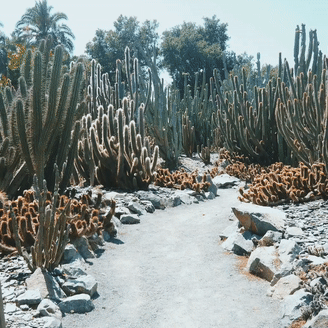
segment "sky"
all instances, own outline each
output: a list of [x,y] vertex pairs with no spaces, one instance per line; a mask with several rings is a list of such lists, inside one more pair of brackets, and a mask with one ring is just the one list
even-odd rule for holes
[[[230,38],[228,42],[228,50],[233,50],[237,55],[244,52],[256,58],[257,53],[261,52],[261,64],[277,65],[279,52],[291,63],[293,63],[293,51],[295,31],[297,25],[305,24],[308,40],[308,31],[316,29],[320,43],[319,48],[327,55],[328,39],[326,35],[328,28],[328,0],[192,0],[117,0],[113,1],[107,0],[48,0],[48,4],[53,7],[52,13],[57,12],[64,12],[68,17],[68,21],[61,21],[67,24],[75,35],[74,45],[75,45],[74,55],[84,54],[85,46],[95,35],[96,29],[110,30],[114,28],[113,24],[121,14],[128,17],[135,16],[139,22],[156,19],[159,24],[159,34],[185,22],[193,22],[199,25],[203,25],[203,18],[215,15],[221,23],[228,23],[227,33]],[[21,0],[9,1],[1,0],[0,22],[4,25],[2,30],[8,37],[14,29],[16,23],[27,10],[35,5],[35,0]]]

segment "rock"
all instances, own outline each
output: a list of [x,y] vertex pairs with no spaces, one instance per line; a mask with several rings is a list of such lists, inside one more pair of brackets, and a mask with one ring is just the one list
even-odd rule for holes
[[91,300],[90,295],[86,294],[80,294],[68,297],[61,302],[59,303],[59,307],[63,313],[73,313],[71,312],[78,313],[83,313],[92,311],[94,309],[94,305]]
[[85,259],[91,258],[95,258],[95,255],[89,243],[87,238],[85,236],[81,236],[81,237],[73,239],[71,242],[76,248],[81,256]]
[[226,250],[234,252],[237,255],[249,255],[252,251],[254,246],[252,241],[244,238],[243,234],[242,234],[238,232],[235,232],[229,236],[222,244],[222,247]]
[[140,223],[140,219],[139,219],[137,214],[129,214],[125,215],[122,215],[120,219],[121,223],[124,224],[135,224]]
[[166,199],[162,199],[161,203],[164,207],[174,207],[179,205],[182,203],[188,205],[193,204],[195,197],[188,194],[187,190],[177,190],[176,192],[175,190],[175,194],[172,198],[172,196]]
[[128,208],[131,212],[139,215],[143,215],[147,213],[146,211],[141,205],[136,202],[132,202],[134,201],[130,202],[129,201],[127,208],[128,206]]
[[217,194],[217,188],[216,184],[214,184],[210,175],[211,174],[206,174],[206,182],[209,182],[210,184],[209,188],[207,190],[208,192],[212,192],[215,197]]
[[37,310],[40,314],[40,316],[49,316],[57,318],[57,319],[61,320],[62,316],[60,309],[57,304],[53,303],[51,300],[47,299],[43,299],[40,303],[37,308]]
[[14,313],[18,311],[20,311],[20,310],[16,305],[15,303],[6,303],[4,306],[4,313],[6,314],[10,314]]
[[269,230],[276,231],[283,231],[285,227],[285,223],[286,215],[283,211],[276,209],[268,207],[264,207],[248,203],[244,203],[232,208],[232,210],[235,215],[245,229],[262,236]]
[[225,240],[226,239],[232,234],[236,232],[239,232],[240,228],[240,222],[237,220],[236,219],[233,223],[226,228],[224,230],[219,236],[220,236],[221,240]]
[[251,254],[248,261],[246,268],[249,272],[258,276],[270,282],[273,278],[275,274],[279,271],[279,264],[280,264],[276,250],[274,246],[268,247],[259,247],[254,250]]
[[324,309],[319,312],[318,315],[313,318],[306,323],[303,327],[304,328],[327,328],[328,326],[328,309]]
[[37,289],[39,290],[42,298],[48,298],[57,301],[67,296],[61,288],[56,280],[51,274],[46,271],[42,272],[41,268],[37,268],[33,273],[26,281],[27,288],[30,290]]
[[217,196],[212,192],[211,191],[209,192],[205,192],[205,198],[209,200],[213,199]]
[[281,262],[280,271],[280,276],[285,276],[291,273],[293,270],[296,263],[294,264],[295,260],[299,254],[301,250],[301,248],[294,240],[288,239],[282,239],[279,245],[278,250],[279,258]]
[[151,204],[153,203],[147,200],[142,200],[141,203],[144,207],[146,212],[149,213],[153,213],[155,212],[155,208],[153,204]]
[[161,198],[153,193],[151,192],[143,191],[141,190],[136,192],[137,198],[138,196],[140,200],[144,200],[149,201],[152,203],[156,210],[161,208]]
[[312,300],[313,299],[313,295],[311,293],[307,292],[303,289],[301,289],[297,291],[292,295],[290,295],[286,296],[282,302],[282,321],[283,327],[289,327],[290,324],[294,321],[300,318],[302,314],[302,307],[308,306]]
[[239,183],[240,183],[240,179],[237,178],[229,175],[227,174],[222,174],[217,176],[212,179],[213,183],[220,189],[230,188],[234,186]]
[[260,240],[259,244],[262,246],[272,246],[276,243],[278,243],[281,241],[282,237],[282,233],[277,231],[268,230],[265,234]]
[[36,290],[28,290],[24,293],[17,297],[16,302],[17,300],[18,305],[26,304],[30,306],[33,305],[38,305],[42,300],[41,295],[39,289],[34,289]]
[[122,216],[120,215],[129,214],[130,214],[130,210],[126,207],[121,206],[117,206],[115,209],[115,215],[118,219]]
[[287,227],[285,232],[286,236],[288,236],[287,238],[291,236],[293,237],[294,236],[303,236],[304,234],[303,230],[301,228],[297,227]]
[[80,260],[82,261],[84,260],[77,250],[74,245],[70,244],[67,244],[65,248],[61,262],[62,263],[70,263],[76,260]]
[[62,328],[62,322],[58,318],[52,317],[45,317],[44,320],[44,325],[41,327],[48,328]]
[[74,279],[68,279],[62,286],[63,289],[67,295],[83,294],[87,294],[91,296],[92,297],[97,291],[97,283],[95,279],[95,278],[90,275],[82,275]]
[[301,279],[297,276],[293,274],[289,275],[281,278],[275,285],[272,289],[272,297],[276,299],[282,299],[287,296],[292,294],[300,288]]

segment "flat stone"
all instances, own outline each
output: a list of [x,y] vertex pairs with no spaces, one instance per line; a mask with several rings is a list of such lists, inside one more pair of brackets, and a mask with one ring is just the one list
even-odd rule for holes
[[327,328],[328,326],[328,309],[323,309],[314,317],[306,323],[303,327],[304,328]]
[[61,310],[60,310],[59,306],[50,300],[48,299],[43,299],[40,303],[37,308],[37,310],[40,314],[40,316],[49,316],[54,317],[61,320],[62,316]]
[[277,209],[268,207],[260,206],[248,203],[242,203],[236,207],[233,207],[232,210],[235,215],[245,229],[262,236],[269,230],[276,231],[284,231],[286,218],[286,214],[282,211]]
[[152,192],[144,191],[140,190],[142,191],[137,191],[136,194],[141,200],[146,200],[151,202],[155,208],[156,209],[160,209],[161,207],[161,198],[153,193]]
[[287,227],[285,233],[289,236],[293,236],[297,237],[305,235],[304,234],[304,233],[302,229],[298,227]]
[[223,230],[223,232],[219,234],[219,235],[222,241],[226,239],[231,235],[236,232],[239,232],[240,228],[240,222],[237,220],[236,219],[233,223]]
[[229,175],[227,174],[222,174],[217,176],[212,179],[213,183],[218,187],[216,188],[223,189],[230,188],[234,186],[239,183],[240,183],[240,179],[237,178]]
[[41,295],[39,289],[34,289],[36,290],[28,290],[24,293],[19,296],[18,296],[16,300],[19,305],[23,304],[32,305],[38,305],[42,300]]
[[282,310],[282,321],[283,327],[289,327],[290,324],[294,321],[300,318],[302,314],[302,307],[309,305],[313,298],[313,296],[311,293],[307,292],[303,289],[301,289],[296,291],[293,295],[290,295],[286,296],[282,302],[281,308]]
[[286,296],[294,294],[294,292],[300,289],[300,285],[301,279],[297,276],[293,274],[289,275],[281,278],[275,285],[273,289],[272,297],[276,299],[284,299]]
[[259,247],[254,250],[251,254],[248,261],[246,268],[249,272],[258,276],[270,282],[274,276],[279,270],[280,262],[276,250],[274,246],[268,247]]
[[90,295],[86,294],[79,294],[72,296],[68,297],[65,299],[60,303],[59,302],[59,307],[63,313],[72,313],[70,312],[79,313],[83,313],[92,311],[94,309],[94,305],[91,300]]
[[129,201],[127,208],[128,206],[128,208],[131,212],[139,215],[143,215],[147,213],[146,211],[141,205],[136,202],[132,202],[134,201],[130,202]]
[[97,283],[94,277],[90,275],[84,275],[74,279],[68,279],[62,286],[63,289],[67,295],[83,294],[87,294],[91,296],[92,297],[97,291]]
[[237,255],[248,255],[252,252],[254,245],[252,241],[244,238],[243,234],[242,234],[238,232],[235,232],[229,236],[222,244],[222,246],[225,250],[234,252]]
[[122,215],[120,219],[121,223],[124,224],[135,224],[140,223],[140,219],[139,219],[137,214],[129,214],[125,215]]
[[35,289],[39,290],[42,298],[48,298],[57,301],[67,296],[61,288],[56,280],[52,275],[45,271],[44,272],[39,268],[37,268],[30,277],[26,279],[27,288],[31,290]]
[[15,303],[6,303],[4,306],[4,313],[7,314],[11,314],[15,312],[20,311],[20,310],[16,305]]

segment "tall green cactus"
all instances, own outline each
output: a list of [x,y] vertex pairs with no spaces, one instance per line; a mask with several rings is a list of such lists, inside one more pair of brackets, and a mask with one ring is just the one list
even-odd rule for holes
[[134,120],[127,121],[126,115],[129,113],[128,108],[131,108],[131,101],[124,97],[123,102],[123,108],[119,108],[114,115],[114,106],[109,105],[108,110],[108,114],[105,114],[102,107],[98,108],[98,112],[102,114],[97,119],[91,123],[91,115],[84,118],[82,124],[86,127],[84,136],[80,143],[81,148],[76,162],[76,167],[81,175],[91,183],[104,185],[106,187],[112,187],[124,189],[147,189],[150,182],[152,181],[159,153],[159,148],[155,146],[153,152],[152,160],[150,159],[151,151],[148,138],[144,134],[144,106],[139,107],[139,134]]
[[218,92],[217,98],[218,110],[218,118],[221,135],[224,140],[224,145],[229,151],[242,153],[256,161],[265,164],[269,164],[276,161],[288,162],[290,160],[288,150],[282,138],[278,133],[274,112],[278,98],[278,89],[273,86],[274,82],[270,80],[265,88],[258,88],[255,86],[253,91],[254,99],[249,98],[246,81],[246,72],[243,68],[243,84],[239,83],[238,77],[231,78],[233,85],[233,98],[231,102],[228,98],[228,94],[223,95],[220,88],[216,70],[214,74]]
[[[296,158],[309,166],[318,161],[328,164],[328,142],[327,103],[326,74],[327,64],[323,63],[324,68],[320,74],[321,80],[309,71],[305,79],[303,72],[294,79],[290,74],[289,77],[289,88],[285,87],[284,83],[281,83],[279,98],[276,105],[275,115],[279,131],[283,136]],[[287,68],[289,68],[287,61],[286,63]],[[306,79],[307,83],[303,83]]]
[[50,47],[52,40],[49,38],[41,43],[40,49],[35,51],[31,66],[31,50],[27,51],[22,70],[24,74],[20,79],[20,85],[17,95],[13,102],[13,120],[17,124],[12,126],[13,138],[19,141],[21,155],[24,160],[29,176],[36,174],[41,190],[44,178],[48,181],[48,189],[54,189],[54,176],[53,167],[56,162],[62,176],[60,185],[62,190],[68,185],[72,171],[74,158],[76,156],[80,123],[75,121],[85,109],[85,103],[79,104],[80,99],[81,83],[83,76],[84,68],[81,62],[71,66],[71,71],[63,75],[63,49],[60,45],[55,48],[53,60],[50,59]]

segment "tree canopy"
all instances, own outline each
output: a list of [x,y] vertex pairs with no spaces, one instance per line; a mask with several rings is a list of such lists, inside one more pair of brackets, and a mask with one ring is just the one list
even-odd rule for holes
[[226,23],[220,23],[220,21],[215,15],[211,18],[204,18],[204,26],[198,26],[194,23],[189,22],[185,22],[181,25],[176,26],[169,30],[163,33],[161,48],[161,54],[163,57],[163,65],[168,71],[175,82],[176,86],[183,91],[183,78],[182,73],[188,74],[188,82],[192,84],[194,80],[194,73],[202,69],[205,69],[207,79],[211,76],[214,68],[218,69],[223,79],[224,77],[224,70],[223,57],[224,52],[227,59],[228,70],[232,68],[232,61],[230,57],[234,54],[226,51],[228,38]]
[[92,58],[97,60],[101,65],[105,72],[114,72],[116,68],[116,59],[124,59],[124,52],[127,45],[130,49],[132,57],[138,57],[141,68],[150,67],[154,65],[159,68],[156,58],[159,52],[159,36],[157,32],[158,24],[156,20],[151,21],[147,20],[141,24],[136,17],[129,17],[120,15],[114,23],[114,29],[108,31],[104,30],[98,29],[94,38],[86,46],[86,53]]
[[17,23],[14,33],[20,41],[24,41],[28,45],[38,45],[41,40],[46,38],[50,35],[53,39],[53,46],[60,44],[71,53],[73,51],[74,47],[72,39],[76,39],[70,28],[65,24],[60,24],[60,21],[68,19],[67,15],[61,12],[51,13],[53,7],[48,5],[46,0],[36,2],[34,7],[27,9],[26,13],[21,18]]

